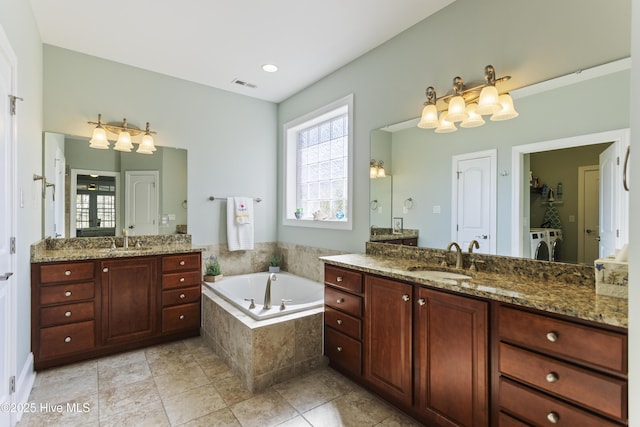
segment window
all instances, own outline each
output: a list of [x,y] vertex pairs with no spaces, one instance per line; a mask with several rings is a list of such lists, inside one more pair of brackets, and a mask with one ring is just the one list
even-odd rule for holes
[[284,225],[326,228],[352,229],[352,188],[351,165],[353,140],[352,129],[353,95],[349,95],[322,108],[288,123],[284,125],[285,163],[285,198]]
[[[115,235],[115,227],[116,211],[115,200],[116,196],[115,185],[115,178],[112,176],[103,176],[77,175],[76,198],[76,204],[75,208],[76,216],[76,236],[91,235]],[[98,232],[96,229],[102,229]]]

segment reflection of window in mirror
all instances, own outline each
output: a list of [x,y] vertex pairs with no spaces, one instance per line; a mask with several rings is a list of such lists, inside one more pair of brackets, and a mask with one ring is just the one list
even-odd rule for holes
[[99,236],[115,236],[116,214],[116,188],[115,177],[111,176],[77,175],[76,207],[76,236],[80,237]]

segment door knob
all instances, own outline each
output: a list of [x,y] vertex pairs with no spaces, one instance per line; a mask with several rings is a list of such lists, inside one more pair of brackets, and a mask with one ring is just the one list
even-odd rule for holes
[[0,281],[5,281],[9,279],[13,274],[12,272],[8,272],[3,275],[0,276]]
[[488,235],[487,234],[483,234],[481,235],[475,236],[476,238],[485,240],[488,239]]

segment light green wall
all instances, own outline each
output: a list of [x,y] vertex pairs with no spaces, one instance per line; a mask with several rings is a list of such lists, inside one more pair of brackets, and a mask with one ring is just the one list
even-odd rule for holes
[[209,196],[223,197],[237,195],[259,197],[263,200],[255,209],[255,242],[276,241],[275,217],[277,200],[276,183],[277,163],[276,140],[277,108],[275,104],[170,77],[48,45],[44,45],[44,130],[90,138],[92,127],[87,121],[96,121],[98,113],[102,113],[104,122],[118,121],[125,117],[131,123],[141,127],[147,120],[157,133],[154,138],[157,145],[184,148],[188,150],[188,227],[195,244],[226,243],[226,201],[208,201]]
[[167,234],[175,233],[175,226],[178,224],[187,224],[187,210],[183,203],[187,198],[187,152],[183,150],[168,148],[163,148],[162,181],[162,198],[161,215],[175,215],[175,220],[170,220],[167,227],[161,224],[161,231],[166,231]]
[[[609,2],[570,0],[557,1],[545,0],[532,2],[507,0],[458,0],[446,8],[285,101],[279,105],[279,145],[282,153],[281,125],[349,93],[354,93],[354,231],[315,230],[279,225],[278,238],[282,241],[350,251],[363,251],[369,232],[369,137],[372,130],[418,116],[421,111],[426,87],[432,84],[441,95],[449,89],[453,77],[459,75],[468,80],[481,79],[484,65],[493,64],[499,76],[509,74],[513,78],[502,86],[506,89],[521,87],[629,56],[630,50],[630,3],[626,1]],[[533,142],[628,126],[628,114],[615,124],[583,120],[566,123],[551,114],[563,105],[559,97],[571,88],[548,94],[550,108],[545,122],[531,123],[526,131],[519,130],[518,126],[536,106],[529,100],[516,101],[522,117],[502,124],[499,133],[512,141]],[[495,136],[488,127],[445,135],[425,135],[424,145],[435,153],[456,146],[465,141],[481,149],[494,144],[489,140]],[[608,89],[593,94],[578,94],[587,105],[597,104],[600,111],[612,108],[612,104],[619,102],[628,109],[628,97],[610,96]],[[510,156],[499,153],[498,170],[510,169]],[[421,184],[437,190],[451,185],[447,182],[425,182]],[[500,210],[509,202],[499,195]],[[394,182],[397,178],[397,160],[394,155]],[[283,177],[280,173],[279,184],[282,189]],[[536,130],[533,136],[527,132],[532,128]]]

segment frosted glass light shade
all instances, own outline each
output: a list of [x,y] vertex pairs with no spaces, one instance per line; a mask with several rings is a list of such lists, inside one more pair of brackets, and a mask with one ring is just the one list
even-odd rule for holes
[[437,107],[433,104],[429,104],[423,108],[423,110],[420,122],[416,125],[420,128],[427,129],[431,129],[435,128],[439,125]]
[[103,149],[109,149],[109,142],[107,138],[105,129],[100,126],[94,129],[90,143],[90,148]]
[[386,173],[384,167],[380,166],[377,171],[377,176],[378,178],[382,178],[386,177]]
[[485,124],[485,122],[481,115],[477,114],[478,103],[470,103],[467,107],[468,118],[459,125],[464,128],[471,128],[481,126]]
[[466,105],[464,100],[462,96],[458,95],[453,97],[449,102],[449,107],[448,112],[446,115],[446,121],[454,123],[455,122],[463,121],[468,118],[468,114],[466,110]]
[[137,153],[146,154],[152,154],[156,150],[153,139],[151,135],[147,133],[143,137],[141,143],[140,143],[138,148]]
[[436,133],[447,133],[456,131],[457,129],[453,122],[446,120],[446,112],[443,112],[440,117],[440,120],[439,125],[435,130]]
[[512,99],[509,94],[504,94],[499,96],[499,101],[501,106],[501,110],[495,113],[491,116],[490,120],[495,121],[500,121],[512,119],[518,116],[519,114],[514,108]]
[[492,114],[500,110],[499,96],[496,86],[485,86],[481,91],[478,103],[478,107],[476,113],[481,115]]
[[377,178],[378,174],[378,169],[375,165],[371,165],[370,168],[370,178],[373,179]]
[[120,151],[129,152],[132,150],[133,146],[130,134],[126,131],[121,131],[115,144],[114,149]]

